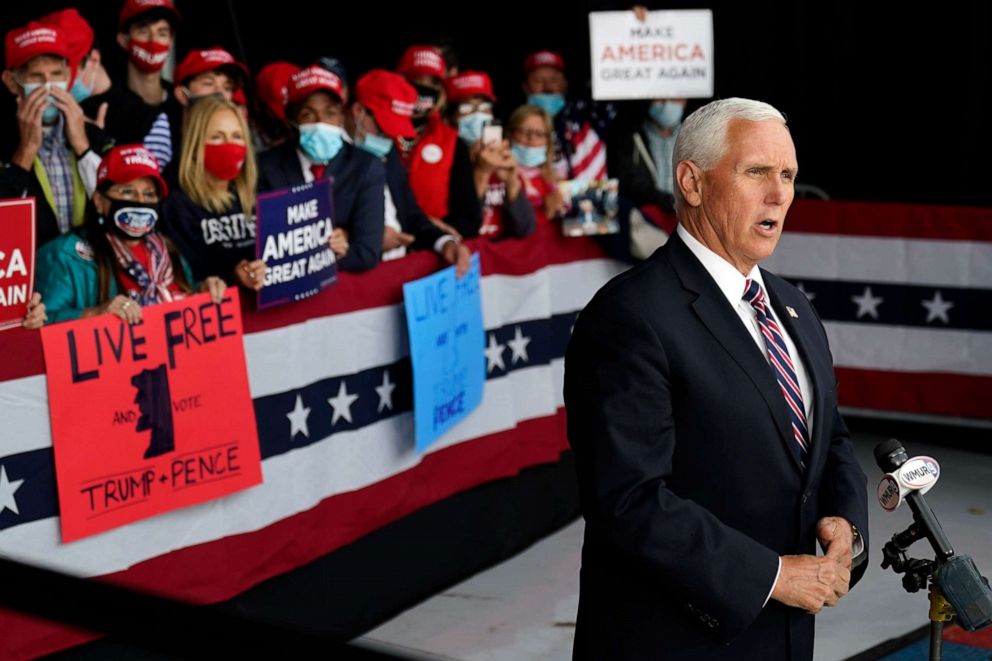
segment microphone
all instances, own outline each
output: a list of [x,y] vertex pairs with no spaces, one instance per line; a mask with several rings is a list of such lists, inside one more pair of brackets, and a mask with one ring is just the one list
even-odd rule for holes
[[[881,506],[887,511],[892,512],[905,501],[913,512],[914,524],[907,530],[896,535],[890,544],[902,550],[925,535],[937,555],[932,578],[947,600],[953,606],[963,627],[971,632],[992,623],[992,592],[987,581],[979,572],[973,560],[967,555],[956,556],[953,549],[933,511],[923,497],[938,481],[940,470],[936,460],[925,456],[909,458],[899,440],[891,439],[877,445],[874,450],[876,462],[885,474],[879,484],[877,493]],[[887,552],[882,566],[895,565]]]
[[929,457],[916,457],[909,459],[905,450],[897,439],[890,439],[877,445],[874,450],[876,462],[885,474],[878,488],[879,502],[886,511],[892,512],[905,500],[914,514],[914,519],[927,537],[939,560],[946,561],[954,555],[954,551],[933,512],[922,496],[933,487],[939,477],[939,466],[935,460]]

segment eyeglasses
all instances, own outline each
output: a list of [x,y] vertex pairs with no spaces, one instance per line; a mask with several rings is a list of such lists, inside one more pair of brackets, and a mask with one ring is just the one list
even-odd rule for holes
[[534,139],[547,140],[550,134],[545,130],[541,129],[521,128],[514,129],[514,134],[529,140]]
[[458,113],[462,115],[468,115],[476,112],[489,113],[491,114],[493,110],[493,103],[484,101],[475,103],[471,102],[466,102],[460,103],[457,107]]
[[107,191],[111,193],[118,199],[126,201],[142,201],[153,203],[159,201],[159,193],[153,189],[142,191],[128,187],[112,187]]

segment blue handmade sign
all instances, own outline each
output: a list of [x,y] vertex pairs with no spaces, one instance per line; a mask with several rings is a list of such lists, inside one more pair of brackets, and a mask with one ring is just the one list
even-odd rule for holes
[[334,254],[328,245],[333,226],[332,178],[325,178],[290,188],[261,195],[257,197],[257,235],[256,256],[265,262],[267,267],[264,286],[258,293],[258,308],[263,309],[310,297],[335,281],[337,270]]
[[414,393],[415,448],[420,453],[475,409],[481,402],[485,378],[484,343],[480,286],[481,274],[478,253],[472,255],[471,268],[462,278],[457,278],[453,266],[430,276],[405,284],[403,290],[413,372]]

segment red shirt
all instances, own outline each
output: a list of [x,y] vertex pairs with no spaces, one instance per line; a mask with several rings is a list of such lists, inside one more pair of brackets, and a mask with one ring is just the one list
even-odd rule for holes
[[544,209],[544,201],[555,189],[555,185],[546,179],[541,169],[535,168],[524,168],[519,168],[524,185],[524,191],[535,212],[536,222],[537,227],[549,224],[550,220],[546,215]]
[[482,209],[482,220],[479,230],[479,235],[491,238],[499,238],[504,234],[505,228],[503,217],[507,193],[505,184],[494,172],[490,177],[483,200]]

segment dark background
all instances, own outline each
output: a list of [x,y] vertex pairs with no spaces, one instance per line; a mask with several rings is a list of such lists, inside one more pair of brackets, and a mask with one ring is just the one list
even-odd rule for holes
[[[992,206],[992,167],[987,156],[992,148],[989,99],[992,95],[992,2],[924,4],[919,11],[851,2],[789,3],[647,3],[651,9],[709,7],[714,10],[717,97],[744,96],[768,101],[786,113],[798,148],[802,182],[820,185],[835,199],[876,200],[959,205]],[[392,68],[407,45],[447,34],[453,41],[463,68],[484,69],[493,76],[500,103],[496,113],[505,116],[524,98],[520,90],[523,56],[539,47],[557,49],[565,56],[573,96],[589,89],[588,9],[611,9],[610,2],[541,3],[536,0],[453,4],[410,2],[400,5],[366,1],[313,3],[294,0],[176,0],[183,19],[177,38],[180,57],[190,48],[223,45],[256,71],[266,62],[282,58],[306,65],[319,55],[336,55],[347,64],[352,81],[369,67]],[[113,0],[6,0],[0,24],[4,31],[54,9],[75,6],[94,26],[112,77],[122,78],[125,58],[113,39],[121,2]],[[0,159],[11,154],[17,131],[11,119],[0,122]],[[13,117],[13,107],[8,94],[2,93],[0,116]],[[613,3],[613,8],[627,8],[628,3]]]

